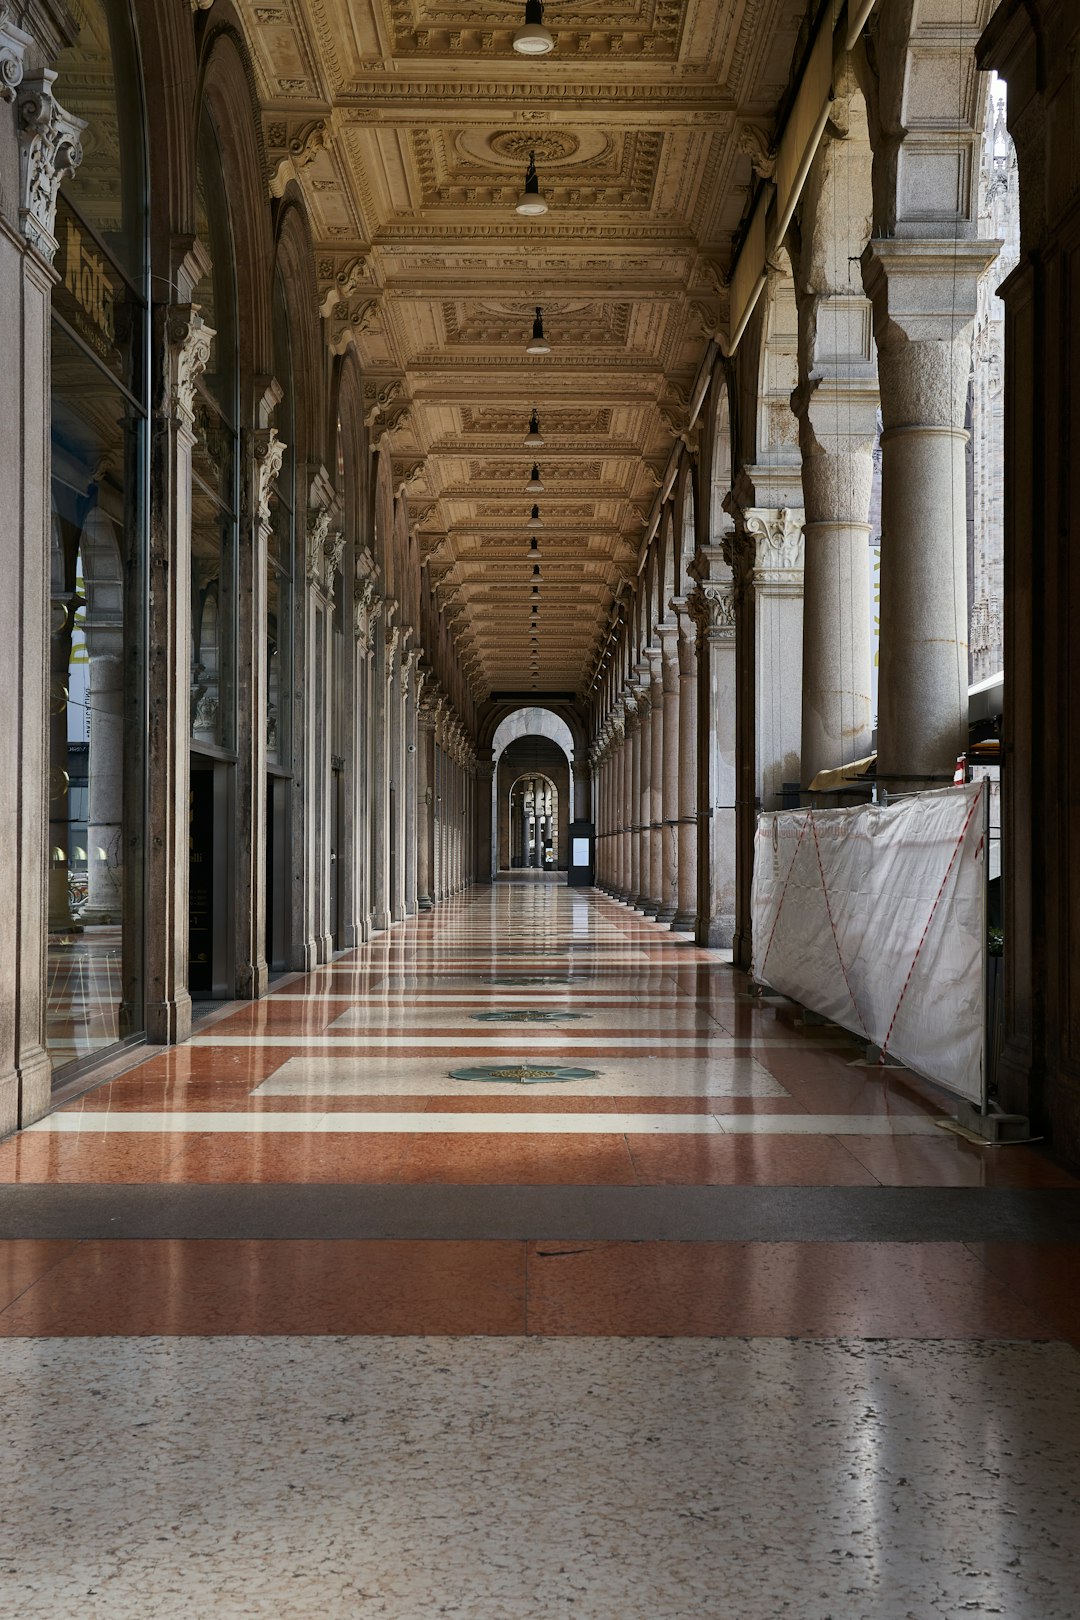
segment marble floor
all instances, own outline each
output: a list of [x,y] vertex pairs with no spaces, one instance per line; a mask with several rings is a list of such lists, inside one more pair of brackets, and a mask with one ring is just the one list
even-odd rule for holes
[[125,1620],[222,1617],[534,1620],[569,1613],[591,1620],[925,1620],[973,1615],[1073,1620],[1080,1610],[1080,1180],[1039,1146],[981,1147],[947,1130],[948,1098],[903,1069],[869,1067],[853,1039],[754,1000],[730,964],[599,895],[541,883],[479,889],[207,1024],[189,1045],[160,1051],[0,1146],[0,1384],[4,1426],[0,1616]]

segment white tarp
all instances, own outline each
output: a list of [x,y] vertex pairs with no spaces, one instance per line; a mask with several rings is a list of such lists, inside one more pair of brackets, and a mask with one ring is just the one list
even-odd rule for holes
[[887,806],[762,813],[757,824],[752,899],[755,978],[873,1043],[917,1071],[976,1103],[983,1099],[985,1027],[986,863],[984,784],[974,783],[911,797]]

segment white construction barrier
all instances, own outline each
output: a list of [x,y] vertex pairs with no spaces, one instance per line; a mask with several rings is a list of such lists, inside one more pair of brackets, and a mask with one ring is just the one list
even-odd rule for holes
[[986,813],[985,783],[973,783],[902,799],[891,805],[762,813],[758,819],[752,895],[754,978],[858,1035],[916,1071],[977,1104],[985,1101]]

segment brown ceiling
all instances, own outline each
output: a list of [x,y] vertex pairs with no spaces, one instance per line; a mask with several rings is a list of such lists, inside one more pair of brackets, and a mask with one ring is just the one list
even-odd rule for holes
[[[292,0],[279,4],[245,1],[276,188],[298,178],[309,203],[331,343],[358,346],[379,431],[388,432],[397,481],[404,481],[432,581],[451,616],[477,697],[506,689],[582,690],[619,579],[634,577],[645,522],[710,333],[721,321],[724,276],[751,180],[751,154],[766,149],[807,0],[550,0],[544,20],[557,39],[554,54],[529,61],[510,46],[524,0]],[[537,454],[544,484],[538,677],[530,672],[528,621],[532,580],[525,523],[533,498],[522,493],[534,456],[521,445],[533,404],[539,410],[545,445]],[[549,214],[529,221],[513,211],[530,149],[535,151]],[[535,304],[543,305],[549,357],[525,355]]]

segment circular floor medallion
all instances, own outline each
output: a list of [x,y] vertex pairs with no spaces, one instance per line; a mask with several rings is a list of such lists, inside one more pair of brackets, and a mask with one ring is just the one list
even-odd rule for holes
[[484,1011],[471,1014],[473,1020],[496,1023],[549,1023],[572,1020],[576,1021],[591,1017],[587,1014],[554,1010],[521,1009],[515,1010]]
[[507,1081],[520,1084],[557,1083],[592,1079],[600,1073],[592,1069],[538,1064],[509,1064],[505,1065],[477,1065],[449,1071],[451,1079],[497,1083]]
[[483,981],[493,985],[506,986],[552,986],[565,987],[574,982],[569,979],[552,976],[532,975],[515,975],[499,977],[489,976]]

